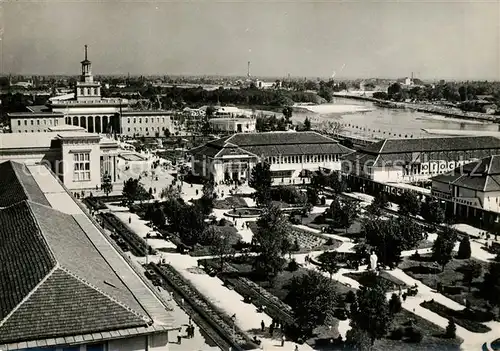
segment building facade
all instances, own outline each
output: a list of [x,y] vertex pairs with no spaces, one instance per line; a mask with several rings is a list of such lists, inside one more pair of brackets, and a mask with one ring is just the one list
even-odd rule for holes
[[127,136],[163,137],[167,130],[173,134],[172,112],[166,111],[128,111],[122,113],[121,124],[121,134]]
[[227,133],[256,133],[256,119],[248,118],[211,118],[209,122],[211,129],[216,133],[220,132]]
[[434,176],[447,173],[459,166],[500,152],[500,139],[489,136],[471,137],[453,137],[410,139],[386,139],[367,146],[344,157],[342,163],[342,173],[348,176],[356,177],[381,183],[409,183],[428,180]]
[[[47,101],[46,106],[32,106],[27,108],[32,112],[12,113],[8,114],[12,132],[18,133],[39,132],[48,131],[45,126],[65,124],[82,127],[90,133],[105,134],[123,134],[129,136],[155,136],[156,132],[161,132],[162,128],[172,129],[171,120],[166,118],[171,113],[167,111],[130,111],[128,99],[119,98],[102,98],[101,93],[101,82],[95,81],[92,72],[92,63],[87,56],[87,46],[85,46],[85,56],[81,64],[81,74],[73,89],[72,93],[51,98]],[[148,120],[148,123],[142,122],[134,126],[128,118],[136,117],[135,122]],[[147,119],[142,117],[148,114],[152,116]],[[163,122],[159,123],[157,118],[152,117],[160,117]]]
[[309,183],[312,172],[322,169],[330,170],[340,170],[342,156],[353,151],[330,138],[314,132],[269,132],[267,133],[242,133],[212,141],[190,151],[193,173],[199,176],[212,179],[217,182],[238,180],[245,183],[250,177],[252,168],[259,162],[269,162],[274,184],[302,184]]
[[109,174],[113,182],[119,182],[116,170],[120,148],[116,141],[102,137],[96,134],[78,131],[53,131],[44,133],[32,133],[25,139],[14,133],[0,134],[0,161],[11,160],[31,165],[40,163],[45,164],[56,174],[66,187],[72,190],[90,190],[100,187],[104,174]]
[[464,217],[475,216],[482,216],[484,212],[492,212],[500,215],[500,155],[493,155],[464,165],[455,169],[451,172],[436,176],[432,178],[432,196],[441,201],[445,202],[447,208],[450,213]]

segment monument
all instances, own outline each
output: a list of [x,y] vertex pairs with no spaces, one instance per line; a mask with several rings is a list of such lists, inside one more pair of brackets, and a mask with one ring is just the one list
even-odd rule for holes
[[372,251],[371,255],[370,256],[370,266],[372,270],[376,270],[377,266],[377,264],[378,258],[376,254]]

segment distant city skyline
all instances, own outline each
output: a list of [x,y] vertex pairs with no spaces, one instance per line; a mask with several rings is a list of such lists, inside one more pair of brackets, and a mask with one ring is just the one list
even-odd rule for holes
[[334,77],[338,79],[373,78],[401,78],[415,73],[415,77],[425,80],[451,79],[462,80],[500,80],[500,2],[406,1],[349,2],[277,1],[266,2],[166,1],[133,1],[67,2],[47,1],[3,3],[3,16],[0,10],[0,67],[3,74],[77,75],[85,44],[89,44],[89,58],[93,63],[93,72],[97,75],[164,75],[246,76],[247,62],[251,61],[251,76],[272,77]]

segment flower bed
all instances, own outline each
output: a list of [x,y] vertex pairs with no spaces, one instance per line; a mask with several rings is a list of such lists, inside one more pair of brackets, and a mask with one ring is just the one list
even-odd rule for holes
[[147,254],[154,254],[155,252],[145,241],[145,240],[138,235],[132,231],[117,218],[114,214],[110,213],[103,213],[101,215],[104,221],[118,233],[131,247],[133,253],[137,256],[143,257]]
[[228,342],[232,345],[235,350],[250,350],[257,349],[257,346],[253,343],[248,335],[239,328],[234,325],[234,321],[210,302],[187,280],[178,273],[174,268],[169,265],[163,265],[159,266],[154,264],[150,265],[189,303],[210,325],[214,329]]
[[107,208],[103,202],[98,199],[97,199],[94,197],[88,197],[83,199],[83,203],[91,210],[102,210]]

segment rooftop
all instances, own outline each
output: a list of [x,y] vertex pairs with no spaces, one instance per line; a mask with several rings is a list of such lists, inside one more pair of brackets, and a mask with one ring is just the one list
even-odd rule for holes
[[[34,341],[40,342],[37,346],[44,345],[48,339],[63,338],[59,344],[68,343],[67,337],[93,334],[92,340],[111,338],[110,332],[116,336],[155,332],[160,329],[171,328],[169,313],[154,295],[124,261],[116,251],[77,206],[72,207],[72,213],[64,213],[50,206],[69,208],[64,202],[60,202],[61,195],[75,203],[52,174],[40,170],[46,166],[29,166],[26,176],[38,187],[23,187],[26,182],[15,170],[21,167],[25,172],[27,167],[10,161],[0,164],[2,175],[10,169],[12,189],[9,206],[0,209],[0,278],[0,344]],[[37,199],[41,195],[51,196],[50,198]]]
[[[193,155],[204,155],[210,157],[221,156],[228,153],[228,149],[234,149],[232,153],[239,152],[242,150],[255,156],[293,155],[306,154],[347,154],[353,151],[341,145],[335,140],[315,132],[268,132],[264,133],[242,133],[211,141],[204,145],[190,150]],[[224,153],[219,153],[224,149]]]
[[494,155],[472,162],[471,162],[457,168],[450,172],[433,177],[431,180],[484,192],[500,191],[500,155]]
[[76,131],[56,131],[52,132],[26,133],[6,133],[0,134],[0,150],[15,149],[42,148],[54,148],[59,147],[57,143],[58,138],[83,138],[81,137],[90,138],[101,138],[101,144],[102,143],[106,143],[107,138],[102,138],[98,134]]
[[369,145],[360,150],[361,153],[384,154],[388,154],[412,152],[454,151],[463,150],[474,150],[483,149],[500,148],[500,139],[492,136],[463,136],[461,137],[450,137],[407,139],[386,139]]

